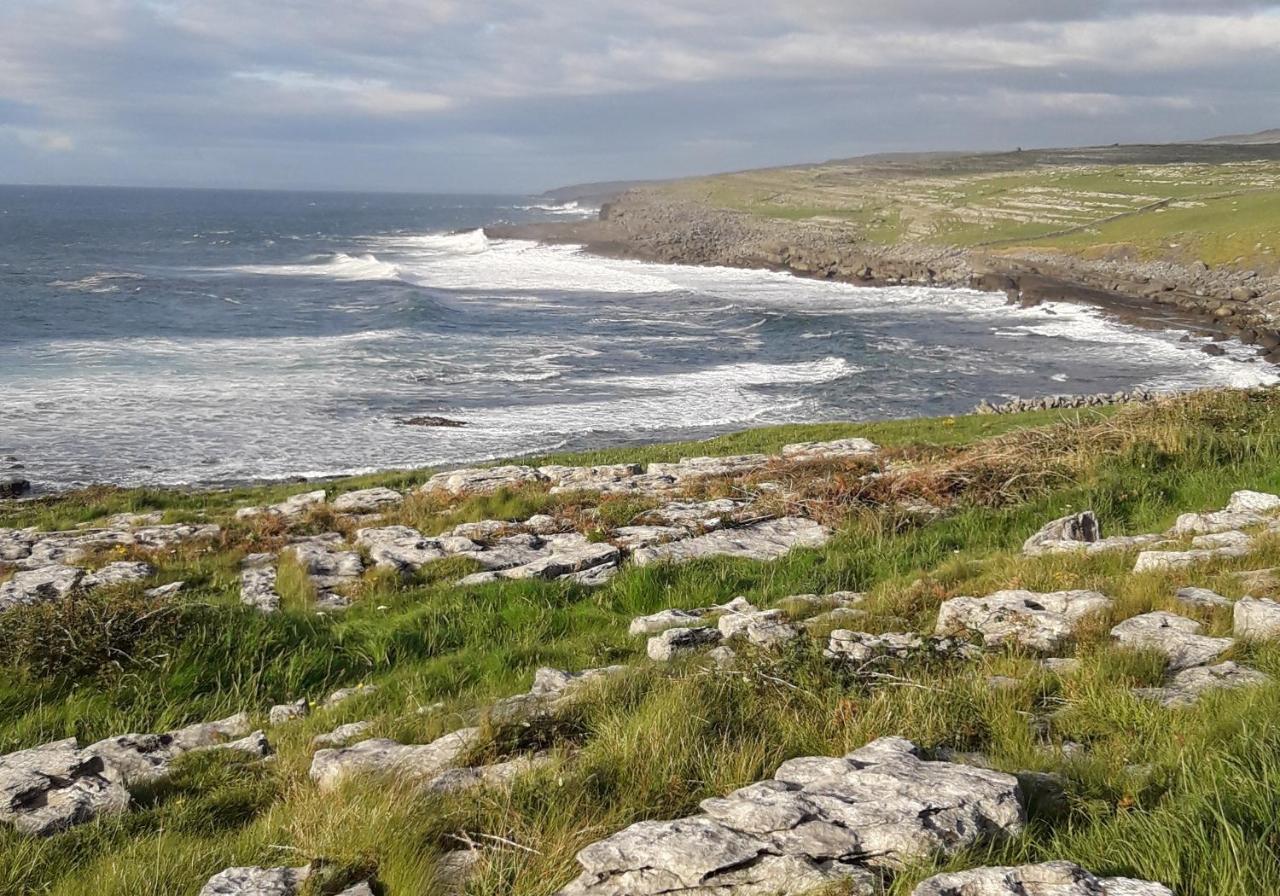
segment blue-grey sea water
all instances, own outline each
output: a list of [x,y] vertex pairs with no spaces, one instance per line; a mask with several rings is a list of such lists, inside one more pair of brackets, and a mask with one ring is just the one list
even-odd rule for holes
[[[58,488],[93,482],[174,484],[333,474],[470,461],[558,448],[694,437],[766,423],[880,418],[964,412],[984,398],[1271,381],[1272,369],[1235,350],[1214,359],[1175,332],[1143,331],[1109,321],[1090,309],[1057,304],[1028,309],[1008,307],[1003,297],[967,291],[902,287],[868,289],[756,271],[668,266],[597,258],[570,247],[485,239],[482,225],[591,214],[516,197],[0,187],[0,457],[13,456],[38,488]],[[424,428],[399,422],[423,414],[466,421],[462,428]]]

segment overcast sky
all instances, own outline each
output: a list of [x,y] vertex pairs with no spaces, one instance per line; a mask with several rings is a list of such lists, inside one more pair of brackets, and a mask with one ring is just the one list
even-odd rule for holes
[[0,0],[0,182],[461,191],[531,191],[580,181],[674,176],[904,149],[989,148],[1167,140],[1280,127],[1280,4],[1220,0],[500,0]]

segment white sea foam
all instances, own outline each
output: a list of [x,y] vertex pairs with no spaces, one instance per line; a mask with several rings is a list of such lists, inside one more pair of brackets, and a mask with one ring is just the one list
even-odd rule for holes
[[317,277],[341,281],[392,281],[401,279],[401,271],[398,265],[386,262],[371,253],[355,255],[339,252],[332,255],[318,257],[306,263],[298,264],[263,265],[240,265],[217,269],[224,273],[271,276]]

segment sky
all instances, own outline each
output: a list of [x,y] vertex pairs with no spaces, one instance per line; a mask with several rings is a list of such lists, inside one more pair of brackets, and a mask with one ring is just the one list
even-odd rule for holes
[[525,193],[585,181],[670,177],[903,150],[972,149],[1168,141],[1280,127],[1280,4],[1225,0],[492,0],[0,0],[0,183],[30,183]]

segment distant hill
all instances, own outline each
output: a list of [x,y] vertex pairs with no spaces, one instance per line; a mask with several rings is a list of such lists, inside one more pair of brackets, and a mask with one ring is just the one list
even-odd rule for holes
[[629,180],[580,184],[561,187],[544,192],[541,197],[559,202],[573,202],[600,203],[613,198],[632,188],[655,182],[643,180]]
[[1280,143],[1280,128],[1260,131],[1252,134],[1232,135],[1227,135],[1210,138],[1199,142],[1209,144],[1225,144],[1246,145]]

